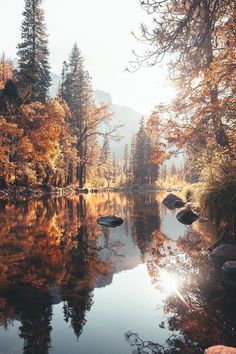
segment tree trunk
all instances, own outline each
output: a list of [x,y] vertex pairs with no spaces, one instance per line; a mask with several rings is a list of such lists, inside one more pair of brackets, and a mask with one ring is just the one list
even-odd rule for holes
[[[210,11],[211,11],[209,7],[208,1],[204,0],[205,19],[208,29],[208,31],[206,35],[206,69],[209,69],[214,60],[212,41],[212,31],[210,27],[211,26]],[[227,136],[220,116],[212,112],[211,117],[215,136],[215,140],[218,145],[222,147],[229,147],[229,144]],[[219,101],[218,96],[218,90],[217,86],[212,87],[212,86],[209,82],[208,85],[210,93],[210,97],[211,105],[213,106],[217,106]]]

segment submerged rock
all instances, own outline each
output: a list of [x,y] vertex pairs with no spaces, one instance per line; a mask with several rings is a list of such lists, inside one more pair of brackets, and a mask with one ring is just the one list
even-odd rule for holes
[[119,226],[123,223],[123,219],[121,217],[117,217],[113,215],[108,215],[110,216],[101,217],[97,219],[97,223],[103,226],[110,227],[115,227]]
[[228,264],[228,261],[236,261],[236,245],[228,244],[222,244],[214,249],[210,256],[211,261],[216,264],[220,266],[222,266],[226,261]]
[[188,225],[190,225],[195,221],[199,219],[199,216],[193,212],[189,209],[182,209],[176,216],[177,220],[183,224]]
[[[168,209],[172,210],[180,206],[176,206],[179,205],[180,205],[181,202],[183,204],[182,207],[184,204],[184,203],[182,199],[173,194],[170,194],[168,195],[164,198],[163,203]],[[176,205],[175,204],[176,202]]]

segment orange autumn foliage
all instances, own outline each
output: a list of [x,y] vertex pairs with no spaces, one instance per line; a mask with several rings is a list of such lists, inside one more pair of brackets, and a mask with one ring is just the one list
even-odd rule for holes
[[149,45],[148,49],[144,55],[136,55],[136,65],[146,64],[151,66],[157,64],[167,54],[173,54],[169,67],[172,78],[179,90],[177,98],[170,104],[157,106],[150,117],[151,123],[156,120],[157,124],[153,124],[152,129],[158,134],[162,133],[162,143],[167,146],[157,146],[152,158],[158,162],[170,154],[176,154],[184,151],[188,156],[189,160],[199,172],[206,166],[217,160],[221,163],[218,156],[224,160],[233,160],[235,156],[235,137],[236,133],[235,116],[236,103],[235,99],[236,83],[236,46],[235,3],[230,1],[214,1],[208,2],[204,1],[192,2],[167,0],[151,2],[144,0],[141,5],[148,13],[160,17],[154,19],[153,28],[149,30],[146,26],[142,26],[141,39]]
[[7,60],[3,54],[2,57],[0,59],[0,90],[4,88],[4,86],[7,81],[8,80],[13,78],[13,67],[11,62],[8,58]]
[[59,172],[63,174],[66,167],[65,157],[69,154],[73,155],[73,149],[71,148],[72,140],[68,131],[68,125],[65,119],[69,119],[69,112],[68,108],[64,102],[56,99],[44,103],[34,102],[20,106],[15,122],[9,123],[2,115],[0,118],[0,135],[2,138],[2,143],[0,146],[1,158],[0,156],[1,172],[1,178],[6,185],[12,184],[41,185],[47,183],[50,176]]

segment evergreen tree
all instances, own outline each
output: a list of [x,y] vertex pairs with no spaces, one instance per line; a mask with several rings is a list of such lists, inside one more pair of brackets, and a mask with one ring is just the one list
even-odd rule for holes
[[158,173],[158,166],[152,163],[151,161],[152,149],[152,145],[151,140],[146,131],[144,123],[144,118],[142,118],[140,123],[140,127],[138,132],[136,136],[135,148],[134,153],[134,180],[141,185],[146,184],[151,184],[157,179]]
[[[93,100],[91,81],[89,74],[84,68],[83,59],[76,43],[75,43],[72,49],[69,61],[69,63],[64,62],[63,65],[62,75],[61,96],[67,103],[72,113],[71,122],[71,130],[75,140],[75,145],[77,153],[77,158],[75,170],[76,177],[76,181],[79,181],[80,188],[81,186],[82,188],[86,177],[85,175],[88,150],[88,136],[93,134],[93,128],[90,123],[89,120],[91,116],[91,109],[94,103]],[[70,179],[69,183],[73,181],[73,173],[74,175],[73,167],[71,167]]]
[[113,180],[115,183],[116,179],[118,172],[118,166],[115,152],[113,152],[112,165]]
[[51,80],[48,59],[49,55],[47,35],[44,20],[44,10],[41,8],[42,0],[25,0],[25,9],[23,13],[24,19],[22,25],[21,35],[22,41],[18,46],[18,54],[19,58],[18,63],[19,67],[18,74],[19,85],[24,92],[30,93],[31,100],[43,101],[47,98]]
[[133,181],[134,179],[135,160],[135,134],[133,133],[130,146],[129,164],[128,170],[129,178],[129,182]]
[[109,138],[107,134],[104,137],[104,138],[101,154],[101,162],[104,164],[106,164],[108,161],[110,157],[110,147]]
[[103,146],[102,144],[100,159],[102,166],[102,172],[101,174],[103,178],[107,181],[107,186],[109,189],[110,185],[111,179],[115,179],[113,177],[114,168],[113,170],[114,164],[114,155],[112,160],[111,158],[111,155],[109,138],[107,134],[105,134],[104,137]]
[[124,153],[124,167],[123,171],[125,175],[126,184],[127,184],[128,178],[128,144],[125,144]]

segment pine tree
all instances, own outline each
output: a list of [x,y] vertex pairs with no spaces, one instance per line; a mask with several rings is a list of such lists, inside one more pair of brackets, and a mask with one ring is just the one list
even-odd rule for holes
[[128,178],[128,144],[125,144],[124,153],[124,169],[123,171],[125,175],[126,184],[127,184]]
[[19,85],[24,93],[29,93],[31,100],[43,101],[47,98],[51,80],[50,75],[50,70],[48,60],[49,55],[47,35],[44,20],[44,10],[41,8],[42,0],[25,0],[25,9],[23,13],[24,18],[21,31],[21,42],[18,46],[18,67],[19,65],[18,74]]
[[112,162],[112,166],[113,180],[115,183],[116,179],[116,178],[118,174],[118,165],[115,152],[113,152]]
[[[75,43],[72,49],[68,65],[65,61],[63,64],[62,77],[61,94],[62,98],[66,101],[72,113],[71,122],[71,130],[75,140],[75,145],[77,153],[76,174],[76,180],[79,181],[79,186],[82,188],[86,178],[85,174],[88,149],[88,135],[92,134],[93,127],[89,123],[89,119],[91,115],[91,109],[94,103],[92,93],[91,79],[88,72],[84,68],[83,59],[77,44]],[[72,181],[73,179],[73,166],[71,169]]]
[[134,172],[134,177],[135,181],[141,185],[145,184],[149,184],[153,183],[156,179],[158,175],[158,166],[152,163],[151,161],[152,149],[152,145],[151,140],[146,131],[144,123],[144,118],[142,118],[140,123],[140,127],[136,137],[134,156],[135,163]]
[[104,137],[103,146],[102,144],[100,159],[102,166],[102,176],[107,182],[107,186],[109,189],[111,179],[113,176],[113,165],[114,161],[111,159],[111,155],[109,138],[107,134],[105,134]]
[[108,161],[110,157],[110,146],[109,139],[108,135],[105,135],[104,138],[101,154],[101,160],[103,164],[106,164]]
[[128,170],[129,168],[128,174],[129,172],[129,181],[133,181],[134,179],[135,162],[135,135],[134,132],[131,140],[130,150],[129,161],[129,166]]

